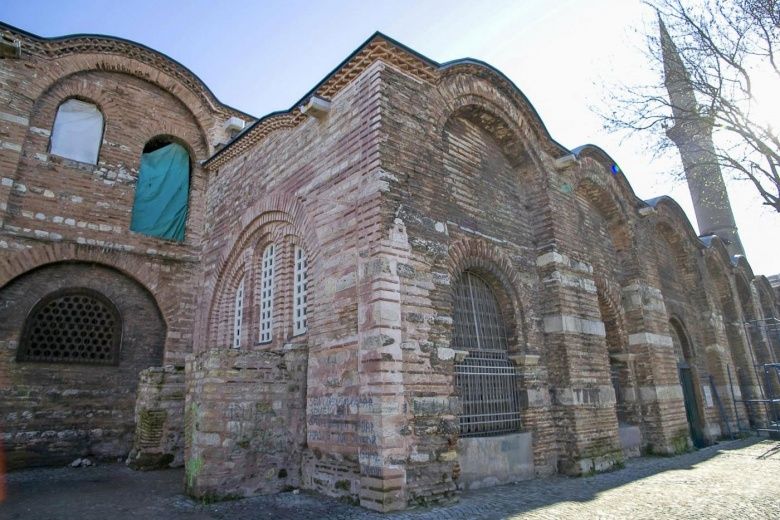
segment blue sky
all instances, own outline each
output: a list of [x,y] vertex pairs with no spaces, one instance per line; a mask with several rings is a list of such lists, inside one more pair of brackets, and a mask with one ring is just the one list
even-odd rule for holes
[[[557,141],[571,149],[587,142],[601,146],[620,164],[638,196],[645,199],[669,193],[683,206],[696,227],[686,186],[667,174],[675,166],[667,160],[654,160],[640,136],[621,141],[619,136],[607,134],[589,107],[609,96],[609,85],[626,78],[642,80],[648,74],[641,51],[641,30],[653,27],[653,14],[637,0],[484,0],[479,2],[458,0],[332,1],[169,1],[28,0],[0,3],[0,20],[45,37],[76,33],[101,33],[132,39],[169,55],[195,72],[212,90],[221,101],[257,116],[281,109],[287,109],[377,29],[437,61],[471,57],[488,62],[510,77],[530,100]],[[738,227],[755,273],[772,274],[780,272],[780,216],[763,208],[749,184],[730,182],[729,187]]]

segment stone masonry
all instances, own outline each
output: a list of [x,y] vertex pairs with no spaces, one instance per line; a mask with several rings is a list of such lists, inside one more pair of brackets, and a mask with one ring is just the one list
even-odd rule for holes
[[[765,277],[754,275],[745,257],[731,257],[719,237],[698,237],[679,206],[668,197],[640,201],[611,157],[593,144],[570,150],[553,141],[527,98],[497,69],[469,59],[439,65],[383,35],[374,35],[291,109],[258,119],[221,104],[195,75],[166,56],[124,40],[99,35],[46,39],[0,24],[4,46],[18,40],[22,53],[0,57],[0,362],[0,416],[9,467],[64,463],[77,457],[128,457],[128,465],[141,470],[185,464],[187,493],[207,500],[305,488],[380,511],[454,501],[462,489],[555,474],[580,475],[612,469],[640,453],[675,454],[771,419],[765,409],[743,403],[766,393],[754,365],[779,361],[778,347],[754,323],[778,315],[776,294]],[[464,398],[456,379],[470,353],[453,343],[463,326],[453,295],[466,272],[483,281],[500,310],[490,318],[501,324],[520,428],[487,438],[462,436]],[[73,289],[95,291],[113,303],[123,323],[117,365],[23,361],[24,333],[38,302],[56,290]],[[144,145],[161,137],[183,144],[192,158],[186,239],[179,243],[130,232],[129,224]],[[51,131],[59,104],[72,97],[98,106],[105,122],[97,165],[82,163],[49,154]],[[235,136],[237,119],[250,126]]]

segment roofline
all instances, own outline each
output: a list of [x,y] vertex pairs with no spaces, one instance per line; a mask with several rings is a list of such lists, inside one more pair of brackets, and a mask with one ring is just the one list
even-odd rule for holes
[[289,108],[271,112],[261,117],[243,131],[225,146],[216,152],[202,164],[206,167],[239,141],[254,128],[269,118],[290,113],[303,104],[312,96],[338,72],[376,39],[382,39],[403,51],[419,59],[437,70],[442,71],[458,65],[476,65],[486,68],[508,83],[523,100],[543,129],[547,139],[563,153],[571,153],[569,149],[553,139],[544,122],[534,106],[517,85],[502,72],[486,62],[472,58],[463,58],[449,61],[442,64],[428,57],[380,31],[376,31],[332,69],[312,88],[307,92]]
[[308,91],[288,109],[283,109],[271,112],[259,118],[251,125],[246,128],[225,146],[217,151],[202,164],[205,168],[212,162],[238,142],[254,128],[269,118],[289,113],[293,111],[298,107],[305,103],[316,91],[326,83],[343,67],[353,59],[374,40],[378,38],[382,38],[408,52],[425,61],[434,67],[439,67],[438,63],[389,37],[379,31],[376,31],[365,40],[352,52],[332,69],[313,87]]
[[221,101],[201,78],[190,69],[177,60],[162,52],[130,39],[110,35],[93,33],[75,33],[52,37],[41,36],[22,29],[0,20],[0,30],[8,30],[20,33],[28,38],[44,42],[53,42],[79,38],[98,38],[125,43],[138,47],[153,54],[156,54],[182,68],[186,73],[190,74],[211,97],[221,106],[245,116],[253,120],[258,118],[250,114],[225,103]]

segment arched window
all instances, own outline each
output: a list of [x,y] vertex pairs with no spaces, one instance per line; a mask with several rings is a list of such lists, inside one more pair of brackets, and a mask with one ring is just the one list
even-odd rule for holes
[[454,305],[453,312],[453,331],[452,346],[458,350],[466,350],[470,353],[463,361],[455,366],[455,380],[462,406],[460,421],[460,436],[489,436],[518,431],[520,427],[520,410],[517,390],[518,374],[508,357],[506,329],[497,299],[488,283],[478,275],[466,270],[453,284]]
[[294,335],[299,335],[307,332],[307,305],[308,301],[307,288],[307,274],[308,264],[307,257],[304,251],[301,247],[296,246],[294,250],[294,290],[293,323]]
[[74,99],[68,99],[59,106],[55,118],[50,141],[50,154],[90,164],[96,164],[102,139],[104,118],[98,107],[93,104]]
[[119,351],[122,329],[121,319],[118,311],[111,301],[99,293],[90,289],[80,288],[60,290],[49,294],[33,307],[25,322],[21,341],[17,354],[17,361],[31,361],[111,365],[119,363]]
[[136,232],[165,239],[180,241],[184,240],[188,208],[190,173],[190,158],[186,148],[166,137],[151,139],[146,145],[142,155],[131,220],[130,229]]
[[242,336],[243,313],[244,297],[244,280],[242,276],[235,294],[234,311],[233,348],[240,348]]
[[272,341],[273,309],[274,287],[274,272],[275,250],[274,244],[270,244],[265,248],[262,258],[260,289],[260,343],[266,343]]

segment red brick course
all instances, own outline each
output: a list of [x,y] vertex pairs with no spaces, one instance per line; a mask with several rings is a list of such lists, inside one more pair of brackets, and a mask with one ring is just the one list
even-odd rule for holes
[[[453,373],[459,354],[451,348],[453,321],[451,282],[467,269],[478,272],[493,289],[508,329],[509,355],[517,371],[523,431],[531,434],[534,472],[579,474],[609,469],[639,450],[667,454],[687,449],[691,440],[677,366],[681,360],[691,365],[704,437],[710,442],[748,420],[758,425],[766,416],[731,400],[729,370],[739,397],[755,396],[760,388],[751,363],[778,359],[765,335],[741,326],[775,313],[772,288],[743,261],[732,262],[719,239],[699,240],[678,205],[669,199],[641,202],[604,152],[593,146],[578,149],[575,164],[561,170],[554,161],[570,152],[552,140],[528,100],[502,74],[479,62],[437,65],[379,35],[370,40],[314,90],[332,104],[327,115],[314,119],[296,108],[263,119],[219,152],[225,119],[243,114],[219,104],[196,77],[150,50],[106,38],[76,38],[68,44],[14,34],[23,40],[23,59],[7,61],[9,74],[0,80],[0,92],[12,102],[0,118],[0,215],[0,298],[37,271],[71,262],[113,269],[119,283],[144,287],[159,310],[166,330],[157,364],[187,365],[188,434],[171,420],[164,427],[172,439],[186,437],[187,490],[195,495],[213,497],[277,491],[293,485],[358,500],[363,506],[384,511],[451,499],[459,490],[458,399]],[[186,240],[181,245],[128,232],[142,146],[156,135],[173,135],[189,147],[193,166]],[[48,136],[58,104],[73,96],[96,103],[104,113],[106,128],[98,165],[84,165],[48,155]],[[272,242],[277,248],[272,342],[259,342],[259,281],[262,251]],[[292,323],[293,247],[303,247],[309,259],[308,332],[295,336]],[[154,369],[145,376],[140,410],[180,406],[155,389]],[[236,291],[243,277],[245,290],[241,349],[232,350]],[[26,368],[13,362],[18,324],[7,330],[8,391]],[[680,335],[669,328],[673,318],[691,344],[689,360],[679,359]],[[640,445],[629,449],[620,440],[625,427],[640,431]],[[150,457],[181,449],[174,441],[146,448]],[[25,404],[9,398],[3,412],[20,413]],[[226,410],[250,410],[235,421]],[[726,417],[711,398],[714,391],[721,398]],[[22,320],[30,305],[12,310]],[[170,387],[183,384],[171,370]],[[253,445],[262,455],[245,453]]]

